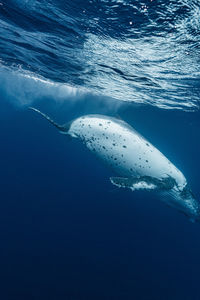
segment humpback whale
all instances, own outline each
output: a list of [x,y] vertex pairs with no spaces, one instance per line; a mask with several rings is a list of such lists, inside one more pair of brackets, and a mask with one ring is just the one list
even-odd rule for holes
[[125,122],[116,118],[100,115],[86,115],[79,117],[64,125],[59,125],[48,116],[35,108],[31,107],[29,108],[40,114],[56,127],[61,133],[81,141],[91,151],[107,165],[110,167],[116,176],[110,178],[111,183],[116,186],[122,188],[127,188],[133,190],[156,190],[170,195],[170,197],[163,197],[164,201],[171,206],[176,208],[188,216],[193,221],[200,220],[200,204],[194,196],[190,189],[186,179],[182,172],[165,156],[161,152],[129,125]]

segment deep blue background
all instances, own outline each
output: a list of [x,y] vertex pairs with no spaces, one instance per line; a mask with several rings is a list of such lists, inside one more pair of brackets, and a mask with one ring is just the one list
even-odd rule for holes
[[[69,141],[39,116],[28,110],[18,111],[5,103],[1,105],[4,111],[0,113],[1,125],[1,176],[0,229],[1,241],[0,254],[1,298],[6,299],[199,299],[199,274],[200,252],[199,224],[192,224],[187,218],[176,211],[165,206],[156,194],[141,192],[131,192],[114,188],[109,181],[110,174],[82,145],[75,141]],[[199,113],[194,114],[180,112],[160,111],[155,109],[126,106],[121,109],[121,114],[145,136],[151,135],[151,141],[180,167],[189,180],[195,192],[199,198],[198,175],[199,135],[197,129],[199,125]],[[69,110],[66,114],[66,120],[70,117]],[[43,103],[40,108],[48,110]],[[66,108],[62,107],[63,115]]]
[[157,193],[140,191],[134,192],[117,188],[110,183],[109,178],[112,174],[80,142],[69,140],[38,115],[28,109],[29,104],[40,109],[62,124],[83,114],[98,113],[120,117],[131,125],[170,159],[185,175],[196,197],[200,199],[199,179],[200,121],[199,103],[200,89],[199,81],[200,17],[200,3],[195,0],[137,0],[133,1],[123,0],[62,1],[54,0],[1,0],[0,9],[0,201],[0,300],[132,300],[200,300],[199,282],[200,274],[200,224],[191,222],[176,210],[166,207]]

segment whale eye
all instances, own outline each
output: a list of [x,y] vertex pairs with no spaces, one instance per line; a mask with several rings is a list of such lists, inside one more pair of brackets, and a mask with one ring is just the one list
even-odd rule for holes
[[124,144],[123,147],[123,148],[127,148]]

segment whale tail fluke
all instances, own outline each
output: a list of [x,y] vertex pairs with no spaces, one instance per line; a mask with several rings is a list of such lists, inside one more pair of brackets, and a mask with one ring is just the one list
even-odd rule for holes
[[33,107],[29,107],[29,109],[34,111],[41,115],[46,119],[53,125],[62,133],[65,133],[67,131],[65,126],[57,124],[57,123],[48,116],[47,115],[43,113],[39,110]]

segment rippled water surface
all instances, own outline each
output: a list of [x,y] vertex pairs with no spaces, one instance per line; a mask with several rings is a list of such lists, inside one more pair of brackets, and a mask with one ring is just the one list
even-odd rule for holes
[[2,64],[16,69],[20,68],[51,80],[77,86],[84,86],[92,92],[99,93],[121,100],[154,105],[165,108],[176,108],[188,110],[193,110],[199,108],[199,53],[200,7],[198,1],[185,0],[173,1],[158,1],[154,0],[140,1],[26,1],[8,1],[1,2],[0,10],[1,16],[1,40],[0,49]]

